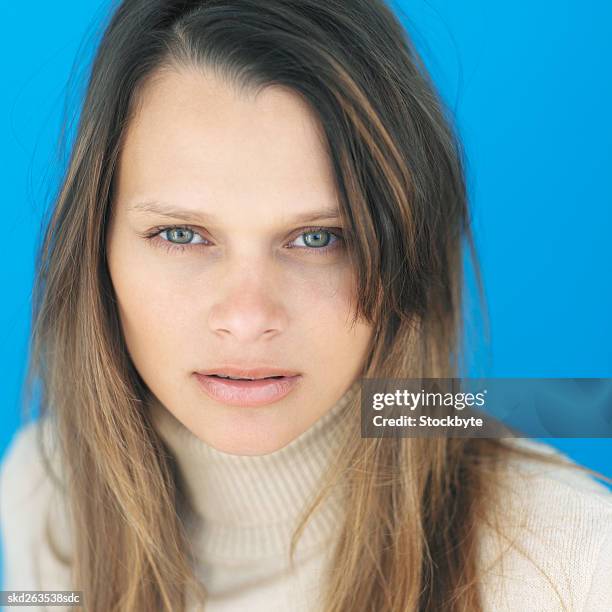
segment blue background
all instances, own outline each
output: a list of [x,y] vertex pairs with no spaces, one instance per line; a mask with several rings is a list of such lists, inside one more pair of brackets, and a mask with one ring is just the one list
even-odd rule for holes
[[[612,166],[612,39],[608,33],[612,17],[612,3],[606,1],[550,0],[492,3],[485,0],[409,0],[392,4],[408,28],[448,106],[454,114],[466,149],[474,226],[491,318],[491,346],[473,343],[473,371],[488,377],[612,377],[612,252],[610,248],[612,205],[610,173]],[[66,88],[71,74],[79,77],[90,58],[100,25],[111,3],[89,0],[50,2],[29,2],[27,15],[19,3],[8,3],[3,8],[1,51],[4,95],[0,99],[3,238],[0,242],[4,289],[0,309],[0,357],[4,391],[0,421],[0,455],[20,423],[20,389],[25,368],[34,253],[42,212],[54,190],[61,169],[55,149],[66,101],[70,112],[75,110],[75,87]],[[584,464],[612,477],[612,439],[545,439]],[[468,331],[476,339],[481,325],[477,317],[470,317]]]

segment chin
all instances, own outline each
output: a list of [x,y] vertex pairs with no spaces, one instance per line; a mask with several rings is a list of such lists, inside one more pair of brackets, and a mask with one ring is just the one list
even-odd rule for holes
[[254,439],[250,437],[227,440],[216,440],[207,443],[211,446],[222,453],[245,456],[257,456],[270,454],[278,450],[287,445],[291,441],[269,439],[269,440]]
[[[221,418],[215,423],[211,422],[200,424],[199,431],[193,431],[202,441],[216,450],[227,454],[252,456],[269,454],[281,449],[297,437],[300,433],[287,428],[287,423],[273,423],[270,419],[252,418],[246,418],[243,411],[242,414],[234,415],[230,418]],[[254,413],[248,416],[255,417]]]

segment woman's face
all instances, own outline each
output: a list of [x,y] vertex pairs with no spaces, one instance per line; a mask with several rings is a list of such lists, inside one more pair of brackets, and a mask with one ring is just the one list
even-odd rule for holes
[[[287,88],[267,87],[256,97],[238,93],[216,77],[187,69],[160,73],[144,88],[138,110],[129,126],[119,163],[112,219],[108,234],[108,263],[128,350],[137,371],[158,400],[200,439],[219,450],[235,454],[265,454],[281,448],[305,431],[340,398],[360,374],[371,337],[371,327],[361,321],[350,328],[355,285],[344,244],[333,176],[315,117],[299,96]],[[216,376],[199,376],[197,371],[259,378],[281,372],[286,378],[269,381],[224,382]]]

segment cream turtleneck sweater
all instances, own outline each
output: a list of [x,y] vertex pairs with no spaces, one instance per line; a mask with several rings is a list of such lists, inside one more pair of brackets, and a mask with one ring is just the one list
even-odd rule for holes
[[[237,456],[219,452],[196,437],[159,403],[151,407],[154,426],[176,459],[189,507],[182,510],[191,541],[196,571],[209,594],[204,612],[320,612],[320,594],[341,517],[341,499],[336,492],[317,511],[298,543],[293,572],[287,567],[289,541],[297,516],[314,494],[337,445],[342,428],[349,422],[342,416],[354,387],[309,429],[285,447],[265,456]],[[518,531],[507,531],[514,545],[499,540],[486,528],[481,533],[479,556],[482,572],[481,590],[485,612],[610,612],[612,608],[612,492],[587,476],[562,468],[538,465],[530,460],[514,459],[507,464],[505,509]],[[46,474],[36,444],[37,423],[31,423],[18,432],[4,459],[0,471],[0,515],[4,560],[3,589],[70,590],[69,571],[53,555],[44,538],[44,520],[50,512],[55,536],[69,551],[72,537],[55,486]],[[532,440],[516,439],[517,443],[553,452],[553,448]],[[553,577],[552,586],[529,559]],[[188,612],[201,610],[190,603]],[[566,607],[562,607],[554,591],[560,595]],[[54,611],[75,609],[55,607]]]

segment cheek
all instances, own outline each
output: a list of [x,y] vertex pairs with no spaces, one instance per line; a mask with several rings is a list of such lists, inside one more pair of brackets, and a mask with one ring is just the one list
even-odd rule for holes
[[179,306],[185,302],[180,290],[172,280],[165,277],[149,259],[134,250],[118,245],[109,261],[109,269],[118,304],[118,312],[128,350],[138,369],[147,369],[147,363],[152,367],[160,368],[173,362],[181,351],[181,344],[185,348],[187,322]]
[[355,288],[355,280],[347,263],[340,266],[331,267],[323,274],[310,275],[306,274],[299,277],[300,281],[294,281],[291,293],[292,299],[292,310],[294,318],[301,321],[301,333],[312,347],[316,346],[319,354],[336,354],[346,358],[355,351],[360,352],[369,336],[369,328],[358,321],[352,328],[350,324],[353,316],[356,301]]
[[290,263],[283,267],[283,271],[277,281],[282,290],[279,294],[285,296],[287,303],[291,304],[291,310],[302,319],[318,319],[322,325],[329,324],[337,325],[338,321],[344,317],[347,310],[350,306],[352,291],[350,271],[345,264],[322,265],[304,264],[300,262]]

